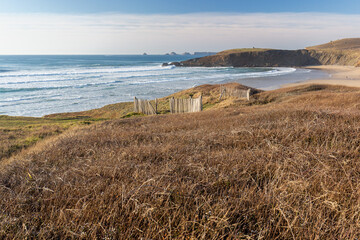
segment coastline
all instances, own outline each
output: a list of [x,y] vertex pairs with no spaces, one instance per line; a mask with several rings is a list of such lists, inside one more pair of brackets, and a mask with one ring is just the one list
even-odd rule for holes
[[292,67],[269,67],[245,68],[223,67],[188,67],[184,68],[168,67],[161,67],[160,63],[171,59],[176,60],[181,57],[163,56],[153,56],[148,56],[53,56],[49,57],[37,56],[8,56],[3,62],[9,62],[9,66],[2,67],[9,72],[0,74],[0,90],[2,97],[0,101],[0,114],[12,116],[26,116],[39,117],[50,114],[87,111],[122,102],[131,102],[134,96],[143,99],[152,99],[165,97],[180,91],[205,84],[222,84],[230,82],[237,82],[247,86],[264,90],[272,90],[280,88],[285,84],[328,77],[326,72],[304,69],[296,69]]
[[293,87],[302,85],[307,84],[320,84],[341,85],[351,87],[360,87],[360,68],[352,66],[327,65],[323,65],[319,66],[312,66],[304,67],[304,69],[309,69],[320,70],[328,73],[330,78],[326,78],[314,79],[295,83],[285,84],[280,87],[282,88]]

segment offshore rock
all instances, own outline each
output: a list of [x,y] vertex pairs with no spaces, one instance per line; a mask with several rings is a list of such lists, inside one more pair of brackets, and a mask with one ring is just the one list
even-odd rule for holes
[[163,63],[162,65],[163,67],[168,66],[178,66],[176,67],[181,66],[182,66],[184,65],[180,62],[171,62],[169,63]]

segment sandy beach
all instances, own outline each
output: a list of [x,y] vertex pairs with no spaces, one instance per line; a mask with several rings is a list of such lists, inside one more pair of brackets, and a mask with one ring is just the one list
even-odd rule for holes
[[326,65],[321,65],[323,66],[310,66],[305,68],[310,69],[315,69],[324,71],[328,73],[329,73],[330,77],[325,79],[318,79],[301,82],[298,83],[288,84],[283,85],[282,87],[290,87],[297,86],[305,84],[321,84],[342,85],[352,87],[360,87],[360,68],[351,66]]

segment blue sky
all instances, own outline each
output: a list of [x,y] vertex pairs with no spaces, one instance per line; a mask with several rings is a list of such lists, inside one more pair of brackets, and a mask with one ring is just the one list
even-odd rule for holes
[[350,14],[356,14],[360,12],[360,0],[264,0],[174,0],[0,0],[0,12],[7,13],[31,12],[66,13],[87,13],[110,12],[145,14],[161,13],[172,14],[207,12],[232,12],[247,13],[262,12],[266,13],[273,12],[320,12]]
[[343,38],[360,37],[360,0],[317,0],[287,1],[275,0],[269,1],[218,0],[166,0],[58,0],[0,0],[0,54],[140,54],[144,52],[151,54],[163,54],[169,52],[220,51],[225,49],[255,47],[286,49],[298,49]]

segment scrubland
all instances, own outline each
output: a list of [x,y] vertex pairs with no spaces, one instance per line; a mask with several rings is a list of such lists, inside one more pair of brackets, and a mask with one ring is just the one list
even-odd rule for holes
[[254,95],[250,102],[228,98],[221,104],[210,93],[216,89],[207,85],[196,90],[208,93],[208,109],[202,113],[181,114],[134,117],[123,119],[119,117],[85,126],[68,129],[56,137],[47,138],[0,163],[0,238],[11,239],[207,239],[359,239],[360,232],[360,89],[336,86],[309,85],[264,92]]

